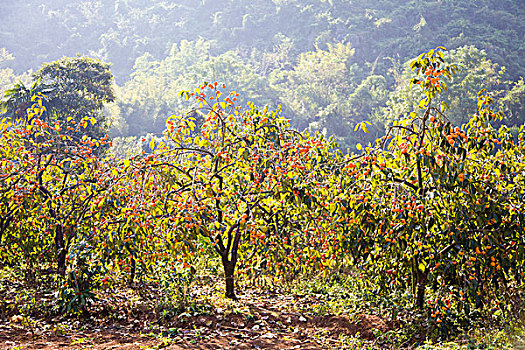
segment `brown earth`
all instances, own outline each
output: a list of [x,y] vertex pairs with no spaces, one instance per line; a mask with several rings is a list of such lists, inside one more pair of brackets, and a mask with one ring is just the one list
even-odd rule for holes
[[0,348],[5,350],[104,349],[128,350],[163,349],[177,350],[182,349],[331,349],[354,348],[350,345],[356,340],[375,347],[380,347],[374,341],[376,335],[392,329],[392,324],[378,316],[362,314],[356,315],[316,315],[306,313],[307,305],[320,302],[311,296],[298,297],[272,293],[248,291],[236,302],[220,300],[211,307],[212,311],[193,315],[181,314],[161,323],[157,321],[158,316],[138,307],[125,309],[111,309],[122,316],[117,320],[108,316],[105,310],[99,311],[100,319],[93,311],[90,318],[80,319],[47,320],[34,318],[25,318],[15,315],[3,320],[0,324]]

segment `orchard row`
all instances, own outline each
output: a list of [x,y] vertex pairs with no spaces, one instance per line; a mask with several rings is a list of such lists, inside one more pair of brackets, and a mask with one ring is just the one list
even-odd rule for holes
[[238,94],[217,83],[205,83],[194,91],[181,92],[181,96],[195,101],[196,108],[184,116],[168,119],[164,143],[149,145],[156,152],[122,160],[103,153],[111,141],[82,136],[82,131],[95,121],[87,119],[78,124],[71,118],[61,122],[44,115],[45,95],[37,95],[23,120],[2,120],[0,187],[0,252],[2,264],[21,267],[31,276],[45,266],[52,267],[59,278],[58,294],[65,310],[84,307],[99,287],[118,276],[132,280],[153,275],[152,271],[163,268],[195,274],[195,260],[212,254],[221,258],[228,297],[235,298],[235,277],[253,278],[262,275],[291,278],[351,266],[370,289],[384,294],[395,290],[412,290],[415,307],[428,309],[429,322],[443,323],[452,311],[470,313],[471,309],[502,301],[524,282],[525,237],[523,233],[525,180],[523,126],[516,138],[503,127],[495,131],[490,121],[503,116],[491,110],[492,100],[486,90],[479,93],[478,111],[466,126],[452,126],[446,119],[446,103],[440,103],[440,94],[456,68],[443,61],[442,47],[419,56],[412,64],[415,74],[412,84],[421,91],[420,109],[392,125],[385,136],[362,148],[360,155],[343,155],[329,138],[292,130],[278,110],[236,104]]

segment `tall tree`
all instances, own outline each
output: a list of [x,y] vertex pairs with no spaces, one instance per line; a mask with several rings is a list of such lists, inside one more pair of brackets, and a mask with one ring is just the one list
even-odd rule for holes
[[48,118],[60,120],[73,120],[78,123],[85,117],[93,118],[96,123],[86,128],[86,133],[93,137],[101,137],[106,133],[108,126],[106,118],[101,111],[105,103],[113,102],[115,98],[112,85],[113,81],[113,76],[110,70],[110,65],[85,56],[68,57],[46,64],[33,74],[34,79],[48,86],[50,90],[47,100]]

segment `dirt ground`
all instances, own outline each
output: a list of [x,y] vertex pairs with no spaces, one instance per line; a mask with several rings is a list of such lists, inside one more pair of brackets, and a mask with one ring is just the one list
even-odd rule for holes
[[131,350],[154,349],[330,349],[351,348],[349,344],[356,339],[360,342],[373,344],[375,336],[392,329],[392,324],[377,316],[363,314],[355,315],[309,315],[302,312],[304,304],[315,301],[285,295],[249,293],[241,297],[239,301],[223,307],[215,307],[213,312],[195,315],[181,314],[158,326],[152,317],[148,317],[147,310],[141,313],[127,311],[117,320],[108,320],[107,316],[85,319],[56,322],[13,316],[0,322],[0,348],[6,350],[101,349]]

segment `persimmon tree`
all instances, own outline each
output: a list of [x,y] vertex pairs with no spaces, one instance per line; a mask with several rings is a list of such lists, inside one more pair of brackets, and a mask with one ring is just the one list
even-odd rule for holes
[[178,250],[173,246],[165,233],[167,229],[166,224],[171,217],[163,214],[163,209],[167,204],[162,200],[172,184],[160,173],[154,170],[160,165],[155,162],[155,155],[149,155],[145,157],[137,157],[120,161],[112,167],[112,175],[116,180],[115,185],[109,189],[103,201],[98,203],[99,209],[108,213],[98,217],[96,223],[100,230],[107,234],[97,236],[97,245],[104,260],[113,262],[113,270],[127,274],[130,286],[134,282],[138,266],[143,271],[152,271],[158,262],[171,263],[178,260],[173,258]]
[[29,132],[17,127],[14,119],[10,120],[4,118],[0,124],[2,135],[1,141],[2,145],[1,152],[2,157],[0,181],[1,191],[1,201],[0,238],[2,253],[2,262],[12,265],[18,260],[26,262],[29,270],[26,276],[32,275],[31,270],[37,258],[44,249],[38,242],[41,238],[42,234],[27,224],[26,214],[35,207],[31,198],[31,192],[35,190],[36,185],[27,180],[29,176],[36,173],[37,169],[33,163],[29,161],[30,153],[25,147],[24,138]]
[[510,284],[523,284],[524,245],[522,230],[524,215],[522,203],[524,193],[523,136],[516,143],[505,127],[495,130],[490,122],[503,116],[491,109],[492,99],[486,91],[479,91],[477,112],[465,126],[453,127],[446,117],[446,104],[434,105],[434,99],[447,87],[442,78],[452,76],[456,67],[445,63],[441,47],[421,55],[410,64],[416,74],[410,83],[420,88],[422,96],[418,111],[412,112],[408,119],[394,123],[386,136],[367,148],[361,161],[347,164],[348,174],[360,180],[362,184],[348,197],[352,207],[348,212],[354,215],[354,224],[345,229],[347,236],[346,243],[355,261],[369,277],[373,287],[384,291],[393,288],[412,288],[416,306],[422,310],[425,302],[425,292],[430,286],[434,291],[435,299],[426,301],[430,308],[429,321],[442,323],[455,307],[469,315],[471,305],[480,308],[499,292],[506,292]]
[[193,92],[182,92],[183,97],[196,99],[198,107],[189,114],[199,113],[203,115],[204,122],[196,133],[194,119],[183,117],[172,117],[167,124],[167,145],[159,145],[159,152],[148,158],[151,175],[164,178],[163,196],[155,217],[164,219],[166,239],[179,242],[193,255],[197,250],[198,237],[204,238],[221,258],[226,282],[226,297],[235,298],[234,273],[238,262],[246,271],[253,267],[255,262],[270,265],[268,257],[278,251],[290,253],[293,240],[303,239],[302,228],[308,211],[313,207],[314,200],[308,192],[313,191],[319,185],[316,178],[325,166],[317,157],[329,143],[318,138],[313,138],[290,129],[287,120],[280,116],[280,110],[273,111],[250,104],[244,109],[236,103],[238,93],[223,93],[224,86],[205,83]]
[[[2,224],[3,248],[9,260],[21,255],[27,264],[29,275],[34,274],[35,265],[56,263],[57,274],[66,278],[64,286],[70,285],[72,295],[69,301],[76,303],[74,299],[90,297],[89,285],[93,276],[85,275],[95,263],[93,259],[96,255],[79,259],[86,251],[93,251],[92,246],[93,237],[101,232],[90,224],[101,214],[96,205],[104,199],[104,194],[114,183],[111,173],[111,162],[104,162],[95,153],[97,148],[108,142],[106,137],[95,141],[81,133],[93,121],[89,118],[82,119],[78,124],[71,116],[62,122],[49,123],[41,118],[46,109],[43,103],[45,96],[35,95],[32,106],[27,110],[27,116],[16,120],[4,120],[2,126],[3,131],[2,138],[4,159],[2,163]],[[68,261],[74,261],[73,265],[68,271]]]

